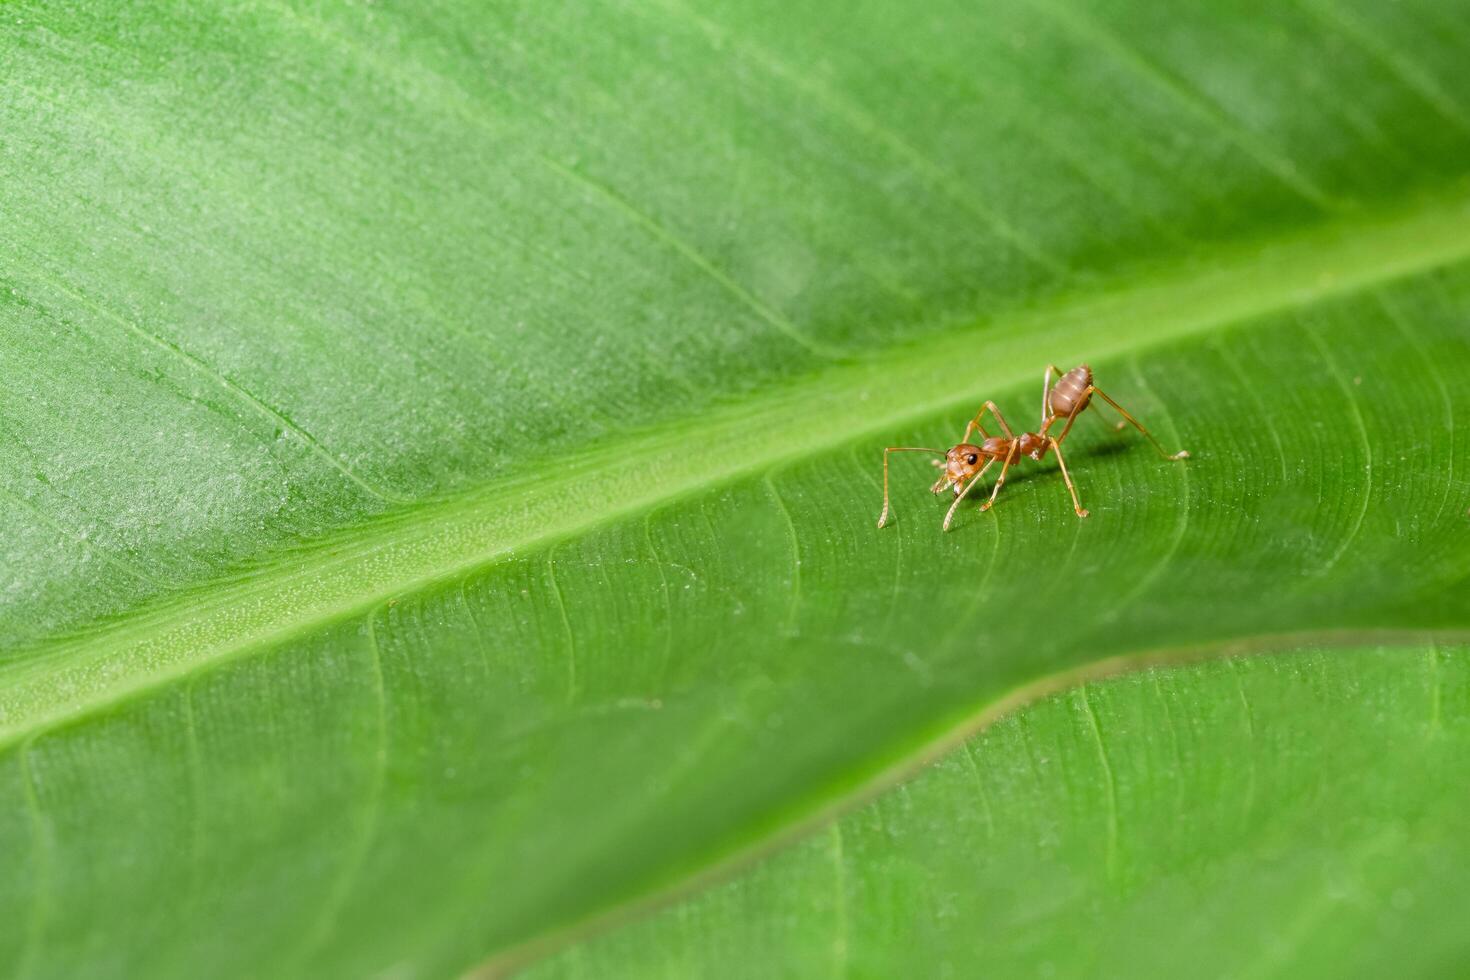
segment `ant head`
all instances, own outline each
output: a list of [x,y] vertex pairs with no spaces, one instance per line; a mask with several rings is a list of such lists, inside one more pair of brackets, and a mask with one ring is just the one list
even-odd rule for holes
[[980,469],[986,458],[981,447],[971,444],[960,444],[948,450],[944,462],[936,461],[935,465],[943,467],[945,481],[957,485],[967,480]]

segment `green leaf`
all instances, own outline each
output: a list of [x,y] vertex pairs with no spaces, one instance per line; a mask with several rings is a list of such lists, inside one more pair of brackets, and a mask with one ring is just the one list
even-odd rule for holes
[[531,977],[965,976],[979,965],[996,976],[1454,976],[1463,963],[1470,804],[1460,762],[1470,744],[1470,649],[1405,646],[1218,661],[1186,669],[1156,669],[1060,694],[999,723],[900,789],[843,818],[731,882],[593,943],[569,950],[527,973]]
[[[0,501],[0,922],[0,969],[22,976],[434,976],[515,965],[751,858],[897,781],[1024,698],[1126,668],[1214,651],[1450,642],[1470,625],[1463,374],[1470,365],[1470,188],[1462,18],[1439,2],[1320,6],[1274,4],[875,6],[632,3],[531,10],[504,4],[5,5],[0,110]],[[1103,388],[1192,460],[1168,464],[1099,406],[1067,440],[1068,462],[1091,517],[1078,522],[1051,463],[1020,467],[991,513],[967,505],[948,536],[921,456],[894,458],[894,526],[877,531],[883,445],[948,445],[985,397],[1029,426],[1045,364],[1089,360]],[[1181,713],[1237,697],[1217,671],[1184,683]],[[1148,748],[1120,740],[1115,772]]]

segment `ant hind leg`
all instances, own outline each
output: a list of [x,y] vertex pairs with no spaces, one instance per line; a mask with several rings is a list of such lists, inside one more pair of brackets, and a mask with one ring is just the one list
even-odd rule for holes
[[1052,387],[1053,372],[1059,377],[1064,374],[1055,364],[1048,364],[1044,375],[1043,398],[1039,431],[1045,433],[1050,425],[1056,420],[1050,410],[1050,395]]
[[1123,421],[1115,427],[1121,429],[1124,424],[1131,424],[1141,432],[1154,447],[1161,457],[1168,460],[1182,460],[1188,458],[1190,454],[1185,450],[1170,454],[1143,425],[1125,409],[1103,391],[1094,385],[1089,387],[1089,393],[1095,394],[1104,400],[1123,417]]

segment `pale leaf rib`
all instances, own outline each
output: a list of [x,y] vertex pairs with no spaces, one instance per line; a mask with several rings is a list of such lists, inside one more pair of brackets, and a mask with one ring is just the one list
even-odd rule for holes
[[182,699],[189,793],[190,832],[188,905],[192,908],[198,902],[203,883],[203,862],[205,851],[204,789],[205,781],[193,701],[193,679],[183,683]]
[[1296,0],[1301,7],[1362,51],[1382,67],[1401,84],[1433,109],[1447,122],[1465,132],[1470,133],[1470,116],[1436,81],[1409,58],[1405,57],[1350,14],[1343,3],[1323,3],[1318,0]]
[[1236,380],[1236,390],[1244,393],[1244,397],[1253,405],[1259,425],[1250,428],[1264,428],[1273,443],[1283,485],[1290,481],[1285,446],[1280,436],[1276,422],[1256,389],[1256,382],[1246,375],[1239,362],[1230,350],[1230,345],[1217,338],[1211,345]]
[[1339,206],[1330,195],[1304,174],[1296,164],[1244,127],[1214,103],[1188,86],[1175,74],[1158,65],[1141,50],[1063,0],[1038,0],[1034,9],[1050,13],[1056,21],[1089,44],[1112,54],[1118,63],[1171,98],[1174,102],[1214,128],[1218,134],[1250,157],[1267,172],[1304,199],[1324,211],[1336,210]]
[[789,340],[821,357],[834,360],[849,357],[848,353],[812,338],[784,316],[773,309],[718,267],[692,244],[668,228],[609,186],[543,154],[539,159],[551,170],[583,189],[591,191],[600,200],[608,204],[629,220],[675,252]]
[[92,541],[89,537],[67,527],[20,495],[0,485],[0,496],[11,506],[28,514],[40,524],[50,529],[64,539],[84,549],[95,558],[127,576],[155,590],[165,589],[164,584],[139,567],[112,554]]
[[1442,685],[1439,666],[1440,651],[1437,643],[1431,638],[1428,643],[1427,662],[1426,666],[1429,674],[1430,692],[1430,700],[1428,734],[1430,738],[1438,738],[1442,733]]
[[661,4],[668,11],[687,18],[708,33],[734,46],[770,74],[781,79],[814,99],[849,128],[900,157],[946,198],[983,222],[996,234],[1028,259],[1057,276],[1067,276],[1069,269],[1065,263],[1050,255],[992,208],[978,200],[951,172],[921,151],[879,119],[803,71],[793,67],[753,40],[736,36],[726,28],[713,22],[676,0],[664,0]]
[[664,640],[662,654],[659,663],[659,675],[666,674],[672,661],[675,630],[674,623],[674,606],[666,570],[661,556],[653,540],[652,519],[658,512],[658,508],[651,508],[645,515],[642,523],[644,539],[659,578],[664,610],[662,624],[662,632]]
[[31,738],[21,744],[17,752],[25,807],[30,830],[34,872],[32,876],[32,904],[25,928],[25,941],[16,970],[16,980],[28,980],[34,974],[41,957],[46,926],[50,918],[53,886],[52,877],[52,844],[40,806],[31,761],[31,750],[35,740]]
[[[1235,658],[1226,658],[1225,662],[1228,666],[1237,691],[1248,741],[1253,743],[1256,738],[1256,730],[1253,713],[1241,679]],[[1254,808],[1258,777],[1254,752],[1245,752],[1246,757],[1249,761],[1247,772],[1247,784],[1242,808],[1248,816]]]
[[47,285],[82,307],[122,328],[127,334],[160,351],[210,383],[223,389],[241,403],[297,438],[314,455],[366,493],[386,503],[407,504],[413,501],[363,478],[311,434],[281,411],[268,404],[220,371],[186,350],[176,343],[149,331],[121,314],[92,300],[55,277],[34,268],[35,275]]
[[1354,429],[1364,454],[1365,470],[1359,507],[1351,528],[1326,562],[1313,571],[1313,577],[1325,577],[1337,564],[1350,547],[1361,530],[1371,502],[1373,485],[1373,452],[1363,415],[1347,379],[1329,348],[1311,327],[1304,324],[1303,331],[1311,340],[1343,395],[1343,402],[1354,422]]
[[[1176,772],[1184,772],[1184,755],[1181,746],[1179,728],[1170,705],[1170,700],[1160,680],[1161,671],[1149,670],[1151,686],[1163,712],[1164,718],[1164,726],[1170,734],[1171,750]],[[1175,781],[1175,813],[1181,824],[1186,810],[1182,781]]]
[[1427,374],[1432,378],[1439,393],[1444,409],[1444,422],[1447,440],[1446,476],[1440,502],[1435,515],[1436,522],[1443,517],[1455,484],[1454,477],[1454,451],[1455,431],[1453,402],[1449,388],[1440,365],[1432,359],[1415,331],[1398,311],[1394,303],[1379,290],[1375,290],[1372,295],[1390,321],[1397,327],[1425,365]]
[[[1151,461],[1178,471],[1180,490],[1172,505],[1177,510],[1173,534],[1168,545],[1146,573],[1137,580],[1131,589],[1114,603],[1115,608],[1126,608],[1137,598],[1146,594],[1171,563],[1185,537],[1190,519],[1190,509],[1188,505],[1190,497],[1189,460],[1171,463],[1159,459],[1151,454]],[[1129,366],[1137,385],[1152,397],[1153,393],[1136,359],[1130,359]],[[1171,445],[1179,445],[1179,433],[1163,404],[1159,401],[1160,409],[1159,416],[1168,427]]]
[[802,557],[798,533],[789,511],[774,483],[769,471],[763,477],[763,482],[773,503],[781,518],[791,551],[791,565],[792,573],[787,614],[784,628],[788,636],[795,636],[797,616],[800,606]]
[[1077,686],[1076,692],[1088,723],[1088,729],[1095,743],[1104,780],[1105,799],[1107,806],[1106,818],[1107,822],[1106,859],[1109,880],[1116,882],[1120,873],[1119,834],[1119,819],[1117,793],[1117,782],[1104,741],[1099,719],[1088,695],[1088,685],[1085,681]]
[[976,786],[976,794],[985,823],[987,838],[994,839],[996,833],[995,820],[989,797],[989,790],[974,756],[974,739],[968,739],[961,743],[958,754],[962,756],[974,778]]
[[476,648],[482,666],[488,679],[492,676],[493,672],[489,647],[467,590],[468,578],[461,580],[458,592],[459,599],[475,637]]
[[[1117,205],[1121,211],[1139,220],[1161,238],[1179,245],[1197,245],[1174,224],[1145,211],[1126,196],[1123,190],[1104,178],[1091,166],[1089,154],[1075,149],[1064,139],[1056,139],[1052,133],[1057,127],[1050,113],[1034,113],[1034,107],[1027,103],[1007,117],[1007,123],[1014,126],[1064,165],[1085,183]],[[977,87],[972,78],[947,72],[941,75],[948,83],[965,88],[979,100],[987,99],[989,93]]]
[[832,944],[832,976],[838,980],[843,980],[848,974],[848,959],[849,929],[847,911],[845,861],[841,826],[839,821],[833,820],[829,826],[830,855],[833,868],[834,934]]
[[566,640],[567,687],[566,702],[570,704],[575,702],[578,688],[577,673],[577,649],[575,633],[568,611],[564,595],[556,575],[555,544],[547,549],[546,560],[546,568],[551,591],[555,599],[560,621]]
[[377,618],[380,611],[376,610],[365,621],[366,646],[372,682],[375,739],[367,796],[361,807],[362,813],[356,835],[349,843],[340,871],[320,906],[318,917],[303,933],[303,942],[293,956],[294,966],[304,966],[318,949],[328,942],[346,904],[351,897],[371,852],[372,843],[377,835],[386,785],[388,750],[387,735],[388,731],[386,693],[381,655],[377,634]]

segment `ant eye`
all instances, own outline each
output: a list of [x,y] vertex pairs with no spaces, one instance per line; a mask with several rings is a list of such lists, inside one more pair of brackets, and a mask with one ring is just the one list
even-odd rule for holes
[[966,458],[966,462],[970,465],[974,465],[977,463],[978,457],[976,454],[969,454]]

